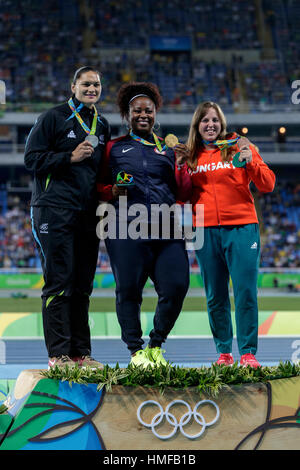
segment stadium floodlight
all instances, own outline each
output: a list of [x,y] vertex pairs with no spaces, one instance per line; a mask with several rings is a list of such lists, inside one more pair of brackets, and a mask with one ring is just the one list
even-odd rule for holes
[[241,127],[240,127],[237,132],[239,135],[243,136],[247,135],[249,131],[247,127],[245,126]]
[[277,130],[277,142],[280,144],[284,144],[286,141],[286,137],[287,131],[285,127],[284,126],[280,126]]

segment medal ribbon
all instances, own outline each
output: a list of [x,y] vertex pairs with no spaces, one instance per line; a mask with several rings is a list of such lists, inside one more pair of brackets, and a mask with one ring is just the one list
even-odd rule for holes
[[138,136],[136,136],[130,129],[129,135],[135,140],[142,143],[143,144],[149,146],[153,146],[158,148],[159,152],[161,152],[167,148],[167,147],[165,144],[163,148],[158,138],[155,133],[152,133],[155,143],[148,142],[148,141]]
[[69,107],[70,107],[73,112],[71,116],[67,120],[72,119],[74,115],[78,121],[81,125],[84,130],[87,134],[94,135],[96,131],[97,121],[98,117],[98,113],[96,108],[93,104],[94,111],[94,115],[91,129],[87,126],[81,117],[79,113],[79,112],[83,106],[83,102],[76,108],[75,106],[72,98],[70,98],[68,102]]
[[240,138],[240,136],[237,137],[232,139],[224,140],[217,140],[212,142],[204,140],[202,141],[206,144],[212,144],[216,146],[221,150],[228,148],[236,144],[237,142]]

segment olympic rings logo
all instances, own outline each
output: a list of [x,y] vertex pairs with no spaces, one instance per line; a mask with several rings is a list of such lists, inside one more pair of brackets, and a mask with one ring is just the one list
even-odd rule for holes
[[[157,401],[151,400],[147,400],[140,405],[137,411],[137,416],[140,423],[146,427],[151,429],[153,434],[160,439],[164,440],[169,439],[175,435],[178,429],[186,437],[190,439],[195,439],[201,436],[207,427],[211,426],[217,422],[220,415],[220,411],[218,405],[211,400],[203,400],[198,402],[192,410],[189,404],[183,400],[175,400],[168,404],[165,411],[163,409],[161,405]],[[141,419],[141,412],[144,407],[150,404],[156,405],[159,408],[159,412],[152,418],[151,423],[147,423]],[[203,404],[210,404],[216,409],[216,415],[211,421],[207,422],[203,416],[198,410]],[[192,416],[201,427],[200,431],[193,435],[189,434],[182,428],[190,422]],[[155,429],[162,421],[164,417],[170,425],[174,427],[172,431],[168,434],[161,435]],[[171,407],[176,404],[183,404],[188,410],[183,414],[178,422],[175,416],[170,411]]]

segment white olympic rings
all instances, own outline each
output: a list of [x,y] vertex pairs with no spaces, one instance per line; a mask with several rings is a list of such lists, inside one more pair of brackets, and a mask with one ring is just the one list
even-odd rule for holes
[[[197,403],[192,410],[189,404],[183,400],[175,400],[168,404],[165,411],[163,409],[161,405],[157,401],[151,400],[147,400],[140,405],[137,411],[137,416],[140,423],[146,427],[151,429],[154,435],[160,439],[166,440],[174,436],[179,428],[182,434],[189,439],[195,439],[202,435],[206,428],[213,425],[219,419],[220,413],[218,405],[211,400],[202,400]],[[143,407],[150,404],[158,406],[159,411],[152,419],[151,423],[144,422],[141,417],[141,411]],[[209,422],[206,421],[202,414],[198,412],[198,408],[206,403],[214,406],[216,410],[216,416]],[[182,428],[189,423],[193,416],[197,423],[201,425],[201,429],[197,434],[191,435],[185,432],[186,431]],[[155,429],[162,421],[164,417],[171,426],[175,427],[169,434],[159,435]],[[183,414],[178,422],[175,416],[168,411],[176,404],[181,404],[187,407],[187,412]]]

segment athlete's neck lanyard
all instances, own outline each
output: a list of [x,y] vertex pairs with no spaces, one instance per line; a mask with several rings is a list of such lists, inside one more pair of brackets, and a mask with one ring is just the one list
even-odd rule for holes
[[81,125],[84,130],[87,134],[94,135],[96,131],[97,121],[98,117],[98,113],[96,108],[93,104],[94,113],[92,125],[91,129],[87,126],[81,117],[79,113],[79,112],[82,108],[84,106],[83,103],[79,103],[81,104],[76,108],[75,106],[72,98],[70,98],[68,102],[69,107],[70,107],[73,112],[71,116],[66,120],[72,119],[74,115],[78,121]]
[[237,137],[232,139],[224,140],[217,140],[212,142],[204,140],[203,141],[204,144],[209,145],[214,145],[220,149],[221,150],[228,148],[236,144],[237,142],[240,138],[240,136]]
[[155,143],[148,142],[148,141],[136,135],[130,129],[129,135],[135,140],[142,143],[143,144],[149,146],[153,146],[158,148],[159,152],[160,152],[164,151],[167,147],[165,144],[162,148],[162,146],[158,138],[155,133],[152,133]]

